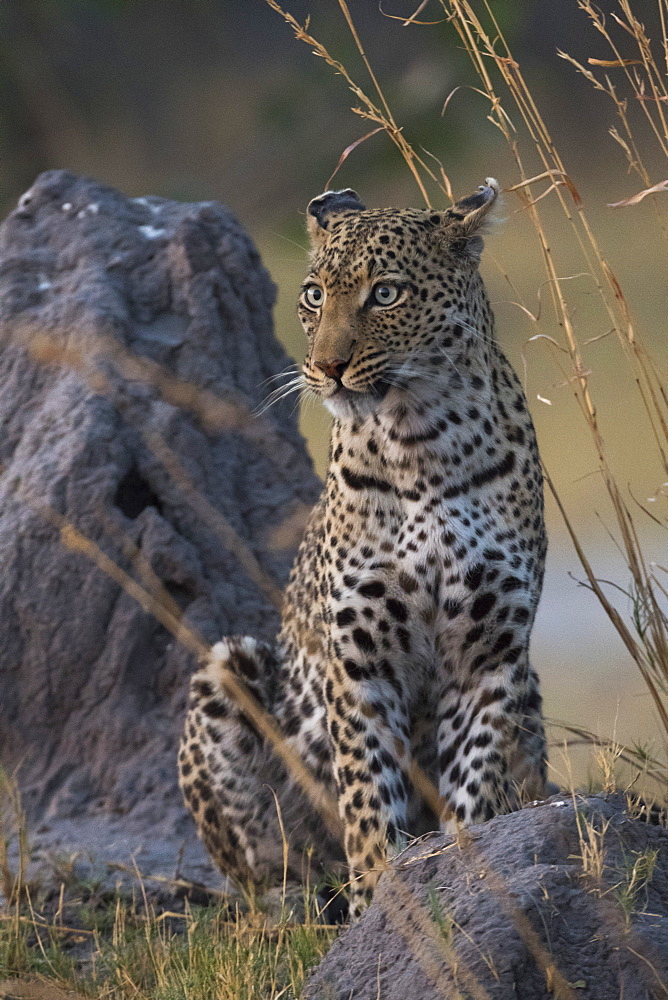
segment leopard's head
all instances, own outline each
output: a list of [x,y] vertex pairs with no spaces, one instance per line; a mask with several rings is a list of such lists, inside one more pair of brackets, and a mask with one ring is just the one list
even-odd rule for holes
[[490,178],[475,193],[443,211],[408,209],[366,209],[354,190],[328,191],[311,201],[306,211],[311,242],[311,267],[299,297],[299,315],[308,338],[308,352],[303,368],[306,383],[336,416],[363,416],[375,410],[390,391],[404,392],[416,380],[432,379],[447,368],[449,351],[457,338],[467,338],[462,324],[471,313],[469,298],[480,297],[481,285],[477,270],[482,248],[481,229],[500,190],[496,181]]

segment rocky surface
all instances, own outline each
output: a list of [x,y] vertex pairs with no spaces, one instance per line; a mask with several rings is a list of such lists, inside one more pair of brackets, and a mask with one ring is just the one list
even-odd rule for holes
[[403,853],[381,878],[369,911],[336,942],[310,980],[303,1000],[432,1000],[457,997],[461,1000],[548,1000],[555,997],[565,1000],[651,1000],[665,996],[668,982],[668,829],[629,818],[622,796],[566,799],[555,796],[548,803],[495,819],[466,833],[459,843],[433,834]]
[[181,845],[186,844],[183,865],[206,866],[177,787],[175,760],[193,655],[150,613],[84,554],[62,545],[62,525],[71,523],[127,572],[164,601],[208,642],[230,632],[272,637],[279,617],[270,599],[285,581],[297,543],[302,515],[317,497],[318,485],[289,404],[279,404],[257,421],[250,414],[269,392],[266,381],[290,363],[271,330],[274,288],[249,237],[228,210],[217,203],[183,204],[152,197],[128,199],[110,188],[61,170],[42,174],[0,228],[0,759],[6,771],[17,770],[33,840],[43,852],[84,848],[119,861],[140,848],[139,861],[174,869]]

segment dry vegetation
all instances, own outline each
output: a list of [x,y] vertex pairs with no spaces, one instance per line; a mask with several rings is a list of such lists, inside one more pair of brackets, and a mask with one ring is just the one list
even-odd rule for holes
[[[506,138],[518,175],[508,189],[531,219],[544,267],[552,317],[517,300],[572,393],[582,416],[583,435],[594,454],[615,518],[614,542],[624,554],[629,576],[612,587],[599,580],[585,540],[578,537],[547,468],[546,479],[560,509],[587,580],[648,688],[665,735],[664,749],[648,752],[639,733],[638,744],[624,747],[571,725],[561,739],[564,758],[556,773],[567,776],[569,744],[590,742],[604,791],[618,787],[618,764],[626,763],[626,787],[641,786],[660,800],[668,778],[668,567],[662,554],[646,550],[644,523],[668,530],[668,402],[665,365],[648,354],[622,289],[600,247],[580,197],[487,0],[434,0],[420,4],[409,21],[447,19],[471,59],[479,89],[489,101],[489,118]],[[186,903],[184,913],[156,912],[138,880],[137,900],[98,894],[95,886],[65,883],[55,904],[26,880],[29,846],[16,783],[2,775],[0,801],[0,882],[6,905],[0,914],[0,970],[77,990],[87,995],[124,998],[299,997],[307,969],[325,952],[337,931],[318,922],[307,900],[306,919],[296,922],[287,902],[279,919],[270,921],[253,902],[242,913],[225,903],[200,909]],[[657,216],[657,253],[666,252],[660,238],[668,236],[667,181],[652,176],[637,131],[639,120],[668,163],[668,2],[656,0],[663,36],[651,44],[630,0],[616,0],[608,20],[590,0],[573,0],[582,11],[583,25],[607,43],[610,57],[581,64],[564,52],[564,72],[577,71],[612,101],[620,122],[610,135],[623,149],[638,183],[638,195],[619,204],[619,211],[632,212],[639,201],[651,198]],[[652,507],[634,500],[633,488],[620,482],[601,428],[602,418],[590,381],[589,340],[582,341],[572,321],[576,305],[550,251],[555,221],[544,212],[548,199],[558,202],[560,232],[568,234],[595,286],[600,315],[627,368],[629,393],[639,393],[645,417],[637,442],[654,456],[656,493]],[[382,129],[406,162],[424,202],[452,200],[451,184],[438,158],[413,146],[395,119],[367,57],[345,0],[338,0],[371,86],[366,88],[276,0],[267,0],[303,41],[345,81],[356,99],[352,110],[373,125],[367,137]],[[43,515],[60,526],[63,543],[86,553],[197,654],[207,651],[202,639],[184,627],[178,611],[137,555],[134,579],[114,564],[96,546],[50,510]],[[138,373],[217,426],[231,421],[257,441],[268,428],[228,402],[214,399],[155,370]],[[335,809],[283,743],[274,723],[231,676],[229,689],[297,774],[316,805],[336,823]],[[275,604],[281,596],[225,521],[202,497],[190,498]],[[633,857],[617,889],[618,904],[628,916],[652,876],[655,857]],[[605,863],[602,830],[583,818],[580,832],[583,875],[599,880]],[[55,357],[53,344],[33,341],[33,349],[47,361],[72,365],[103,388],[94,358]],[[447,913],[419,913],[415,924],[443,940],[447,961],[453,932]],[[557,996],[575,995],[537,942],[536,960],[549,974]],[[189,486],[164,442],[153,440],[149,443],[187,495]],[[115,356],[114,362],[138,375],[136,359]],[[354,151],[360,140],[345,150],[337,167]]]

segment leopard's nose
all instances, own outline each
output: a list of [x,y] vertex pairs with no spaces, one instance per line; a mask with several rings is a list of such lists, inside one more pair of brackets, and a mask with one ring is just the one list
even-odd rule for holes
[[324,374],[330,378],[340,381],[349,363],[350,359],[345,360],[338,358],[328,360],[314,361],[314,365],[321,370]]

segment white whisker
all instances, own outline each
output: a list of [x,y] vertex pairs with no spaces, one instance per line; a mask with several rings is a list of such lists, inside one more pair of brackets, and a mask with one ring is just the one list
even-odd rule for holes
[[456,365],[445,349],[441,345],[436,345],[438,349],[439,353],[443,355],[457,375],[461,375]]
[[269,377],[261,382],[259,385],[263,386],[270,382],[286,377],[290,375],[294,375],[300,372],[301,366],[297,364],[292,364],[282,371]]
[[291,394],[300,392],[304,387],[304,376],[300,374],[288,383],[273,390],[267,397],[263,404],[253,412],[255,416],[259,416],[263,414],[272,406],[284,399]]

